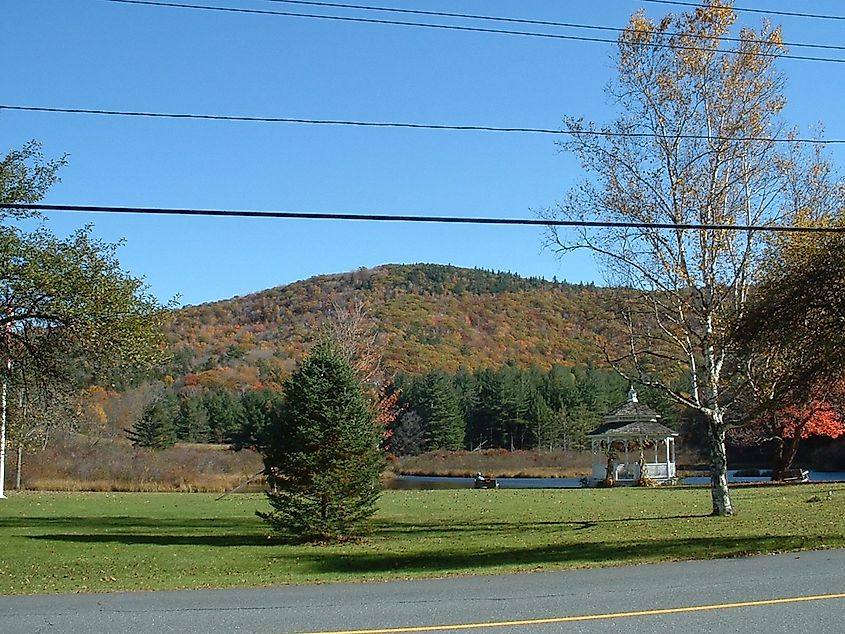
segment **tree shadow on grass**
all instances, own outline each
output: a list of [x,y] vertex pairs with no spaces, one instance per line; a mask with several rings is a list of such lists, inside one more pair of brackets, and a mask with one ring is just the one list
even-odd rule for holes
[[52,534],[31,536],[30,539],[37,540],[92,544],[103,543],[116,543],[127,545],[188,546],[230,547],[235,546],[265,546],[279,543],[269,539],[264,535],[222,534],[204,534],[190,535],[123,533],[121,534]]
[[243,519],[239,518],[220,519],[216,518],[189,518],[191,519],[127,516],[80,516],[58,517],[54,516],[44,517],[33,516],[0,518],[0,529],[13,529],[17,528],[30,529],[47,529],[61,527],[86,528],[103,530],[135,528],[141,529],[148,528],[154,529],[161,528],[183,530],[201,529],[234,530],[244,530],[259,521],[252,516],[246,515]]
[[[142,544],[167,546],[186,545],[218,547],[233,546],[271,546],[301,543],[282,536],[270,538],[257,527],[263,526],[259,520],[251,518],[220,520],[215,518],[191,519],[116,516],[112,517],[37,517],[0,519],[0,528],[19,528],[28,532],[41,529],[72,529],[79,532],[51,532],[39,535],[27,535],[30,539],[71,543],[118,543],[126,545]],[[374,522],[373,535],[394,538],[406,536],[410,541],[424,535],[444,535],[453,537],[468,533],[485,533],[498,534],[509,532],[516,535],[524,531],[558,529],[584,531],[597,527],[600,523],[698,518],[707,517],[702,515],[623,518],[577,521],[512,521],[447,523],[433,522],[427,524],[392,521]],[[389,570],[393,564],[385,564]]]
[[505,569],[534,569],[549,566],[581,567],[588,565],[618,565],[651,561],[664,561],[743,556],[779,550],[796,550],[806,547],[806,539],[795,536],[768,536],[763,538],[754,537],[725,539],[704,537],[700,538],[645,540],[628,540],[611,543],[584,543],[554,544],[532,547],[514,547],[478,552],[444,549],[436,552],[394,553],[361,553],[327,554],[312,553],[310,557],[317,568],[323,573],[375,574],[401,571],[440,575],[465,571],[480,572]]
[[467,521],[447,524],[443,522],[425,524],[416,522],[386,521],[378,521],[374,523],[375,531],[380,534],[406,534],[410,536],[422,533],[427,534],[445,533],[449,534],[464,533],[481,533],[486,532],[501,533],[503,529],[509,529],[517,532],[537,529],[560,528],[571,528],[575,530],[586,530],[607,523],[618,523],[656,521],[687,519],[701,519],[710,517],[708,513],[682,515],[643,517],[597,519],[593,520],[530,521]]
[[[230,546],[263,546],[272,542],[261,529],[262,523],[256,518],[247,516],[241,519],[193,518],[188,519],[121,516],[107,517],[76,517],[33,517],[0,519],[0,528],[26,531],[28,539],[74,543],[119,543],[127,545],[140,544],[169,546],[176,545],[195,545],[219,547]],[[64,532],[52,532],[63,528]]]

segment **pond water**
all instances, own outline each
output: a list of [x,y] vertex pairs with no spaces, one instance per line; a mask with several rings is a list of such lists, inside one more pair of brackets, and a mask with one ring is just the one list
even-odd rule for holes
[[[474,484],[474,478],[470,477],[413,476],[407,475],[399,475],[387,485],[389,489],[414,489],[418,490],[472,488]],[[498,478],[499,488],[578,488],[582,486],[579,478]]]
[[[473,487],[473,478],[467,477],[413,476],[403,475],[397,477],[388,484],[388,489],[405,490],[463,489]],[[548,488],[578,488],[582,487],[580,478],[497,478],[501,489]],[[810,471],[809,477],[811,482],[824,482],[845,481],[845,472],[830,472]],[[731,483],[766,482],[770,480],[770,476],[763,476],[745,477],[736,475],[737,470],[728,470],[728,478]],[[681,481],[681,485],[709,485],[709,476],[684,477]]]

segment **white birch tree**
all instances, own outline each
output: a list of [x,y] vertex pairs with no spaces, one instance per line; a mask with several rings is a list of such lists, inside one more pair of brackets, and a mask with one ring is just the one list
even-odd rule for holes
[[[618,73],[607,93],[620,112],[613,123],[603,128],[571,117],[565,121],[571,139],[560,144],[579,158],[588,177],[555,209],[547,212],[548,218],[635,224],[626,228],[566,230],[550,227],[548,242],[559,255],[580,247],[594,252],[604,266],[610,282],[621,287],[617,313],[628,325],[627,354],[610,360],[622,373],[641,384],[662,389],[680,403],[702,414],[708,426],[713,514],[730,516],[733,512],[728,486],[725,440],[735,393],[730,384],[732,359],[725,335],[728,320],[742,310],[763,246],[762,233],[734,229],[738,226],[757,226],[777,222],[782,202],[782,185],[777,171],[778,145],[771,139],[783,133],[779,113],[784,105],[782,77],[773,64],[784,51],[780,30],[764,22],[759,30],[734,29],[736,16],[729,1],[707,0],[693,12],[651,21],[641,12],[634,14],[618,41]],[[677,377],[687,377],[685,388],[678,390]],[[725,229],[700,229],[697,225],[718,225]]]

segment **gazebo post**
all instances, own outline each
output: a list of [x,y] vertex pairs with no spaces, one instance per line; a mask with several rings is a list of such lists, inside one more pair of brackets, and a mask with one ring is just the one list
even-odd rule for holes
[[645,446],[642,438],[638,438],[637,442],[639,450],[638,471],[637,475],[637,479],[638,483],[642,483],[643,479],[647,474],[646,461],[645,463],[644,450]]

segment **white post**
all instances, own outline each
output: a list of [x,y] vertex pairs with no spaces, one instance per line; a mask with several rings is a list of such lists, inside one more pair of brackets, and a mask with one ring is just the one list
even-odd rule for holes
[[11,356],[11,320],[5,324],[5,335],[7,346],[8,355],[4,364],[2,379],[2,388],[0,388],[0,430],[0,499],[5,499],[5,479],[6,445],[7,407],[7,396],[8,382],[11,377],[12,361]]
[[[0,417],[0,499],[5,499],[5,474],[6,452],[6,431],[7,409],[7,375],[5,372],[2,379],[2,388],[0,388]],[[11,363],[7,362],[7,370]]]
[[667,468],[667,476],[671,476],[671,438],[667,438],[665,442],[666,442],[666,446]]
[[22,444],[18,444],[17,449],[16,475],[15,490],[18,491],[21,489],[22,477],[21,479],[22,461],[22,452],[23,448]]

